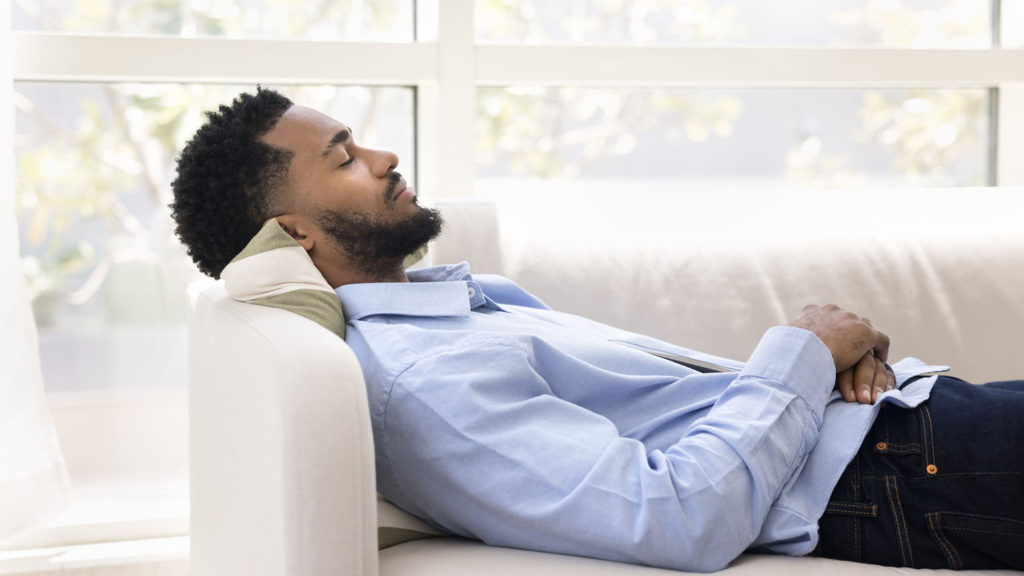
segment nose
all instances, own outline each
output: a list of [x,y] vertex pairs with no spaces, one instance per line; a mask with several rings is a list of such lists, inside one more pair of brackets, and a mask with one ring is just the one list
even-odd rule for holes
[[396,168],[399,162],[399,158],[395,153],[388,151],[374,150],[372,152],[371,169],[374,175],[381,178],[385,177]]

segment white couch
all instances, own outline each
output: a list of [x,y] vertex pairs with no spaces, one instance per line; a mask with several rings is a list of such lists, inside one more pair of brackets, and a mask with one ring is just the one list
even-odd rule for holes
[[[978,382],[1024,376],[1024,225],[1024,189],[929,189],[826,192],[647,192],[616,195],[541,195],[524,191],[514,196],[438,203],[449,224],[430,254],[434,263],[468,260],[475,271],[506,274],[553,306],[723,356],[745,358],[766,328],[789,320],[804,304],[833,302],[866,315],[893,338],[892,356],[910,355],[953,366],[952,374]],[[378,523],[386,528],[388,539],[427,528],[375,495],[372,438],[360,368],[344,342],[315,323],[285,311],[232,301],[218,282],[190,290],[190,422],[192,575],[456,575],[463,574],[654,575],[668,571],[582,558],[498,548],[448,537],[421,538],[378,551]],[[903,573],[912,571],[818,559],[745,555],[723,572],[733,574]]]

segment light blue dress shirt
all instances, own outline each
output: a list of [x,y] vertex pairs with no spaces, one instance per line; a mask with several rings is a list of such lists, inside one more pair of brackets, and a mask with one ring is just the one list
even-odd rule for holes
[[[410,283],[352,284],[336,289],[349,319],[347,340],[361,363],[367,383],[375,443],[378,490],[395,504],[447,532],[499,545],[698,571],[718,571],[746,549],[800,555],[812,551],[817,541],[817,522],[841,473],[856,453],[880,407],[845,403],[834,389],[834,364],[826,347],[813,333],[794,327],[770,328],[739,373],[704,374],[614,342],[619,339],[670,352],[695,354],[691,351],[569,314],[556,312],[506,278],[471,274],[467,264],[409,271]],[[886,393],[882,401],[910,407],[928,398],[933,376]],[[894,365],[898,381],[942,369],[910,358]]]

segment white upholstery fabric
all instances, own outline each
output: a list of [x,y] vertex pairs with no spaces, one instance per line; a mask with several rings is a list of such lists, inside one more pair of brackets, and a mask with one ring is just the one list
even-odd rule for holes
[[573,312],[714,354],[744,360],[766,328],[788,321],[806,304],[834,303],[866,316],[891,337],[893,357],[912,356],[953,367],[951,374],[977,382],[1024,376],[1024,299],[1020,295],[1024,280],[1024,188],[839,191],[621,191],[617,197],[594,194],[539,195],[526,191],[494,198],[493,202],[447,201],[438,203],[449,225],[432,252],[435,263],[470,260],[474,271],[508,275],[556,309]]
[[358,362],[342,339],[312,321],[279,309],[242,303],[229,299],[220,282],[206,287],[194,286],[191,292],[189,398],[190,420],[191,538],[191,575],[196,576],[260,576],[345,574],[371,576],[377,573],[376,495],[371,432],[365,390]]
[[[450,538],[442,538],[408,543],[381,551],[380,576],[442,576],[480,574],[495,576],[678,576],[684,573],[655,568],[616,563],[593,559],[486,546],[476,542]],[[726,569],[715,574],[725,576],[885,576],[929,576],[941,574],[972,576],[1004,574],[1014,574],[1014,571],[975,571],[957,572],[907,569],[868,565],[817,558],[804,558],[747,554],[740,557]]]
[[[1024,281],[1024,234],[1018,226],[1024,190],[979,190],[898,192],[790,193],[637,194],[624,201],[598,197],[530,197],[438,203],[448,222],[447,233],[432,251],[434,263],[469,259],[475,271],[506,273],[552,305],[713,353],[744,359],[765,328],[790,318],[803,303],[832,301],[868,315],[894,338],[894,353],[954,364],[954,373],[973,379],[1024,376],[1024,358],[1018,355],[1024,326],[1024,299],[1017,296]],[[320,576],[330,574],[385,575],[650,575],[669,572],[609,562],[498,548],[444,537],[408,542],[377,552],[377,523],[409,527],[419,524],[391,505],[376,510],[372,438],[361,372],[345,343],[317,324],[282,310],[231,301],[219,283],[193,289],[190,319],[190,374],[192,517],[192,572],[193,576],[258,575]],[[814,559],[747,555],[724,572],[730,574],[916,574],[920,572]],[[680,224],[677,215],[685,211],[702,215],[696,223]]]

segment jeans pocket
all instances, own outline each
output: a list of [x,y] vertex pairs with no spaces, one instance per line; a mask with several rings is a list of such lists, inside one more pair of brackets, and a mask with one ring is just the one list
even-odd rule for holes
[[1003,568],[1024,569],[1024,521],[1005,518],[962,513],[944,512],[934,512],[926,515],[929,531],[943,552],[951,569],[992,569]]

